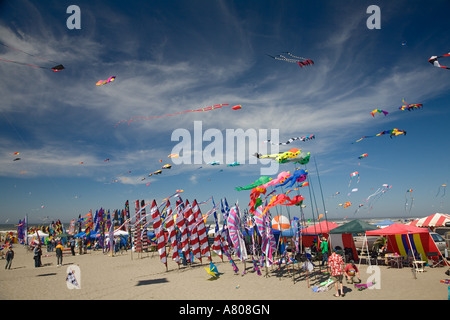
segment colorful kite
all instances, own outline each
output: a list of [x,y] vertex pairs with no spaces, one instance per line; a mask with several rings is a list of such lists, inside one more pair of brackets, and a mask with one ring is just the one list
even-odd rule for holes
[[[215,105],[199,109],[195,109],[183,111],[171,114],[157,116],[145,117],[134,117],[130,119],[126,120],[122,120],[118,122],[115,126],[116,127],[123,122],[128,122],[128,126],[131,122],[138,121],[148,120],[166,117],[168,117],[181,114],[186,113],[194,112],[209,111],[221,108],[225,106],[228,106],[230,104],[217,104]],[[235,106],[230,108],[233,110],[237,110],[240,109],[240,106]]]
[[358,157],[358,159],[362,159],[368,156],[368,154],[366,153],[363,154]]
[[216,278],[220,275],[219,274],[216,264],[215,266],[211,260],[209,267],[204,267],[204,268],[208,274],[209,274],[213,277]]
[[[376,201],[377,202],[381,197],[381,196],[385,194],[388,190],[392,188],[392,186],[388,184],[383,184],[381,188],[380,186],[374,193],[370,195],[365,199],[363,201],[367,203],[367,205],[369,208],[369,212],[371,211]],[[372,200],[370,199],[373,198]]]
[[351,144],[356,143],[364,139],[369,138],[375,137],[387,134],[389,134],[391,139],[394,136],[403,135],[401,134],[406,135],[406,132],[407,131],[394,128],[395,129],[383,131],[375,135],[371,136],[364,136]]
[[350,175],[349,187],[350,187],[352,180],[356,177],[358,178],[357,182],[358,184],[360,179],[359,172],[355,171],[356,172],[352,172]]
[[439,63],[438,59],[445,57],[449,57],[450,56],[450,52],[441,56],[434,56],[430,57],[429,62],[436,67],[438,67],[446,69],[450,69],[450,67],[443,66]]
[[406,103],[404,99],[402,99],[402,102],[406,105],[402,105],[402,106],[398,108],[403,111],[406,110],[410,111],[412,110],[419,109],[423,107],[423,104],[412,104],[410,105]]
[[355,214],[365,205],[361,203],[361,205],[360,203],[358,207],[355,211],[354,214]]
[[302,182],[306,180],[307,178],[308,173],[306,170],[302,169],[297,169],[293,174],[286,178],[284,182],[279,184],[275,186],[276,187],[274,188],[286,186],[285,185],[290,182],[290,186],[289,184],[286,188],[290,188],[291,187],[297,182]]
[[[270,57],[276,60],[279,60],[292,63],[297,63],[299,66],[300,67],[311,65],[315,64],[314,63],[311,59],[300,57],[294,55],[289,52],[282,52],[284,53],[282,54],[279,54],[275,56],[267,55]],[[284,54],[288,55],[290,57],[286,57]]]
[[269,142],[273,145],[286,145],[291,143],[296,140],[305,141],[306,141],[310,140],[315,139],[315,135],[313,134],[309,136],[297,137],[291,138],[287,141],[283,143],[272,143],[271,140],[267,140],[263,142]]
[[0,44],[10,49],[21,52],[25,54],[36,58],[42,60],[54,63],[56,63],[57,65],[53,67],[47,67],[30,64],[22,62],[5,59],[0,59],[0,61],[3,61],[22,65],[30,67],[32,67],[44,69],[50,69],[56,72],[60,71],[64,69],[64,67],[62,64],[58,64],[59,63],[48,59],[47,59],[31,54],[19,49],[11,47],[5,44],[0,42]]
[[172,166],[169,164],[167,164],[163,166],[162,169],[170,169]]
[[272,185],[275,185],[279,183],[282,183],[291,175],[290,172],[284,171],[280,173],[279,173],[277,177],[278,178],[272,179],[268,182],[262,185],[258,186],[258,188],[266,188]]
[[388,113],[389,115],[389,112],[379,109],[375,109],[371,112],[370,113],[374,118],[375,116],[375,114],[378,113],[382,113],[386,116]]
[[353,204],[349,201],[348,201],[346,202],[345,202],[343,206],[345,207],[343,208],[346,208],[352,205]]
[[258,159],[271,158],[280,163],[282,163],[286,162],[291,158],[295,158],[300,155],[302,149],[298,149],[294,148],[288,151],[284,152],[281,152],[277,154],[264,155],[257,153],[254,154]]
[[[302,202],[305,198],[303,196],[299,195],[294,196],[292,199],[290,197],[283,193],[284,194],[280,194],[272,196],[269,203],[265,206],[263,213],[263,215],[271,208],[277,205],[287,205],[291,206],[293,205],[297,205]],[[289,220],[287,223],[287,228],[289,228]]]
[[265,176],[261,176],[261,177],[251,184],[243,187],[236,187],[235,189],[238,191],[245,190],[249,190],[259,186],[268,182],[273,179],[269,178],[271,177]]
[[[413,204],[414,199],[412,195],[413,189],[408,189],[405,193],[405,211],[408,211],[408,215],[411,212]],[[410,196],[409,199],[411,201],[408,201],[408,196],[407,198],[408,192]]]
[[95,84],[98,86],[106,84],[114,81],[116,77],[117,76],[113,76],[111,77],[106,80],[100,80]]

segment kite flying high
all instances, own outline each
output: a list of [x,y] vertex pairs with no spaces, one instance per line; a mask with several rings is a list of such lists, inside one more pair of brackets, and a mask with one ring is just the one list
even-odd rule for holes
[[446,69],[450,69],[450,67],[444,66],[440,64],[438,59],[445,57],[449,57],[450,56],[450,52],[441,56],[434,56],[430,57],[429,62],[436,67],[438,67]]
[[[312,65],[315,63],[310,59],[305,58],[297,56],[296,56],[289,52],[284,52],[281,54],[279,54],[275,56],[267,55],[270,57],[276,60],[279,60],[292,63],[297,63],[299,66],[300,67]],[[283,54],[285,54],[290,57],[287,57]]]
[[41,66],[36,65],[18,61],[6,59],[0,59],[0,61],[8,62],[22,65],[30,67],[45,69],[49,69],[55,72],[61,71],[61,70],[65,69],[63,65],[51,60],[36,56],[36,55],[31,54],[19,49],[11,47],[5,44],[0,42],[0,45],[4,45],[3,46],[13,50],[21,52],[25,54],[36,58],[42,60],[54,63],[58,64],[57,65],[53,67]]

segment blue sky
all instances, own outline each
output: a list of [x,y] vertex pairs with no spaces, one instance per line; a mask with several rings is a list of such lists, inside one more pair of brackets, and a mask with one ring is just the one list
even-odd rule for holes
[[[279,147],[281,152],[295,147],[311,153],[313,159],[307,167],[316,197],[321,197],[315,164],[318,169],[328,218],[354,218],[423,216],[438,212],[449,213],[449,196],[436,195],[440,186],[449,182],[449,71],[431,66],[427,61],[431,56],[449,53],[449,2],[441,1],[120,1],[17,1],[0,2],[0,41],[9,46],[63,64],[67,69],[57,72],[0,61],[0,189],[2,201],[0,222],[16,222],[27,213],[30,220],[41,221],[47,217],[67,221],[96,208],[122,209],[126,200],[160,201],[180,188],[184,199],[203,201],[213,196],[216,201],[225,196],[231,204],[238,200],[242,209],[249,201],[249,191],[235,191],[235,187],[249,184],[259,178],[262,163],[250,164],[251,154],[246,153],[244,163],[237,167],[213,166],[206,164],[179,164],[157,176],[147,176],[172,160],[167,157],[178,142],[170,140],[175,129],[185,129],[193,133],[194,121],[201,121],[203,132],[209,129],[278,130],[280,141],[299,136],[314,134],[317,139]],[[219,104],[242,105],[242,110],[221,109],[116,125],[119,121],[136,117],[151,117]],[[0,58],[52,67],[52,63],[0,46]],[[268,57],[286,51],[311,59],[316,63],[304,68]],[[68,30],[66,8],[73,3],[81,8],[81,29]],[[381,29],[367,29],[367,6],[377,4],[381,10]],[[356,212],[357,206],[384,184],[393,186],[369,209],[367,205]],[[406,130],[408,135],[392,138],[381,136],[351,144],[361,137],[395,128]],[[399,112],[403,97],[409,103],[423,103],[423,109],[410,112]],[[309,190],[300,189],[306,203],[305,216],[312,217]],[[96,81],[116,75],[116,82],[96,87]],[[368,114],[375,108],[391,111],[388,116]],[[360,172],[360,181],[349,184],[350,172]],[[295,167],[291,164],[280,166],[280,171],[293,171]],[[339,204],[349,200],[354,204],[344,210]],[[216,157],[222,164],[224,159],[220,151]],[[443,58],[442,65],[450,64],[450,58]],[[369,153],[367,158],[358,160],[361,153]],[[405,202],[414,206],[405,212]],[[204,213],[209,209],[208,204],[201,208]],[[222,150],[234,154],[236,150]]]

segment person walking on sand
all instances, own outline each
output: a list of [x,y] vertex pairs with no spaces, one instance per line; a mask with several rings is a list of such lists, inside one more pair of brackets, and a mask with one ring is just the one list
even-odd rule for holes
[[37,245],[34,249],[34,254],[33,258],[35,261],[35,267],[41,267],[41,256],[42,254],[41,245]]
[[6,254],[6,264],[5,269],[10,269],[11,267],[12,261],[14,257],[14,252],[11,245],[9,245],[8,250]]
[[324,266],[324,263],[328,261],[328,243],[325,237],[324,238],[323,236],[322,241],[320,244],[320,248],[322,255],[322,266]]
[[75,239],[72,237],[69,242],[70,243],[70,247],[72,256],[75,256]]
[[[328,260],[328,268],[331,274],[331,278],[335,281],[335,284],[336,294],[333,296],[337,297],[341,296],[343,297],[345,296],[343,288],[343,280],[344,266],[344,262],[342,258],[342,256],[338,255],[335,250],[331,255]],[[339,294],[339,287],[341,291],[341,294]]]
[[63,252],[64,249],[61,243],[62,242],[58,242],[57,246],[55,248],[57,260],[57,266],[62,266]]

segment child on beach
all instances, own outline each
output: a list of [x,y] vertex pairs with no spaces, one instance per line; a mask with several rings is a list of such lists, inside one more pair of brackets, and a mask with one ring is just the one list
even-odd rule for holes
[[347,283],[354,283],[354,277],[357,276],[358,280],[358,282],[361,282],[359,271],[353,260],[350,260],[350,263],[346,265],[344,271],[346,278]]

